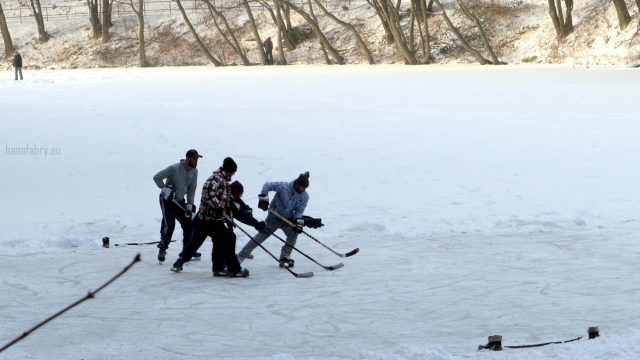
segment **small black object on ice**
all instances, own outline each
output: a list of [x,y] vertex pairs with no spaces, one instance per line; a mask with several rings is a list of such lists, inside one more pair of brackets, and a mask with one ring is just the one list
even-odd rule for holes
[[110,241],[109,237],[103,237],[102,239],[102,243],[104,248],[109,248],[109,239]]
[[487,350],[500,351],[502,350],[502,336],[500,335],[493,335],[488,337],[488,344],[483,346],[484,345],[479,345],[477,350],[489,349]]

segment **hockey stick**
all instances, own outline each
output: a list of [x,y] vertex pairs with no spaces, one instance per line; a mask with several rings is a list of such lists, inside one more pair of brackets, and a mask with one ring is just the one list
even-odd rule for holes
[[[261,244],[257,241],[246,231],[242,227],[238,226],[232,218],[226,214],[224,214],[225,218],[229,221],[236,227],[239,229],[255,243],[263,250],[271,256],[275,260],[280,263],[277,257],[275,256]],[[293,271],[287,267],[282,267],[290,273],[297,278],[309,278],[313,276],[313,272],[297,273]]]
[[[125,243],[119,244],[115,244],[113,245],[117,247],[120,246],[137,246],[148,245],[159,244],[160,242],[161,241],[157,241],[153,242],[149,242],[139,243],[132,242],[134,243]],[[175,242],[177,240],[171,240],[171,242]]]
[[274,233],[272,233],[273,236],[282,242],[287,246],[292,248],[294,250],[308,259],[326,270],[331,271],[339,269],[343,267],[345,265],[342,263],[340,263],[333,266],[326,266],[321,264],[314,259],[303,252],[294,246],[290,245],[283,239],[281,237]]
[[131,268],[137,262],[141,261],[141,257],[138,253],[129,265],[128,265],[116,275],[93,292],[90,291],[86,296],[63,309],[25,332],[20,336],[4,346],[0,349],[0,353],[22,340],[32,333],[52,320],[60,316],[85,301],[91,299],[95,298],[96,294],[116,280]]
[[[336,255],[343,258],[353,256],[359,252],[359,248],[354,249],[349,252],[345,254],[340,253],[329,247],[313,236],[302,230],[303,235],[304,234]],[[273,214],[286,223],[292,227],[297,227],[290,220],[271,209],[267,210]]]

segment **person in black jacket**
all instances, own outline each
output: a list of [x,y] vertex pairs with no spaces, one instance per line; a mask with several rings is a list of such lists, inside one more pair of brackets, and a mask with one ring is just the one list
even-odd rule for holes
[[14,68],[15,74],[15,80],[18,80],[18,75],[20,76],[20,80],[23,80],[22,69],[23,65],[22,61],[22,57],[16,49],[14,56],[14,58],[12,64]]

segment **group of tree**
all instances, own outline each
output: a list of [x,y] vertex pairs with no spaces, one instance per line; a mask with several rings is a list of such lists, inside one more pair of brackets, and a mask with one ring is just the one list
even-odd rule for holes
[[[295,50],[302,42],[311,38],[316,41],[326,64],[343,64],[347,62],[344,51],[340,51],[323,30],[334,24],[350,36],[358,50],[356,56],[370,64],[374,64],[375,60],[369,44],[359,29],[362,25],[336,15],[336,9],[347,9],[352,0],[331,0],[332,9],[327,8],[327,2],[323,0],[196,0],[200,9],[226,44],[244,65],[251,65],[247,49],[242,43],[240,29],[229,16],[230,10],[244,12],[248,19],[248,25],[260,62],[266,65],[267,59],[263,50],[263,36],[254,15],[255,8],[259,8],[267,13],[267,19],[276,30],[277,45],[276,64],[287,64],[286,52]],[[501,64],[485,30],[486,22],[482,18],[482,5],[469,6],[470,0],[454,0],[445,7],[440,0],[359,0],[373,11],[383,30],[386,43],[394,47],[400,59],[406,64],[429,64],[432,60],[432,38],[429,25],[434,16],[439,16],[463,49],[481,64]],[[111,40],[109,31],[112,26],[112,13],[114,4],[130,7],[138,21],[139,61],[140,66],[147,66],[145,43],[145,0],[86,0],[93,37],[106,43]],[[548,0],[548,10],[558,41],[563,41],[574,29],[572,14],[573,10],[573,0]],[[207,45],[182,4],[183,0],[171,0],[176,5],[197,45],[210,62],[217,66],[225,65],[219,55]],[[29,7],[36,22],[39,42],[47,42],[49,35],[45,28],[41,0],[20,0],[21,4]],[[4,40],[5,56],[11,56],[14,49],[2,6],[0,3],[0,29]],[[620,29],[624,30],[630,22],[631,17],[625,0],[611,0],[617,12]],[[467,26],[456,25],[450,14],[452,10],[461,15],[458,22],[466,21]],[[292,15],[304,21],[305,26],[293,26]],[[307,29],[312,36],[305,36],[303,29]],[[636,5],[640,10],[640,0],[635,0]],[[323,14],[323,24],[319,19],[318,14]]]

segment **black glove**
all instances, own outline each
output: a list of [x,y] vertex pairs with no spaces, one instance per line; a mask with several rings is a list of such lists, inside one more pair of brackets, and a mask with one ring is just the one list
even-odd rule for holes
[[307,227],[316,229],[321,227],[324,226],[320,218],[314,218],[307,216],[303,216],[304,224]]
[[214,216],[217,218],[224,218],[224,209],[220,208],[215,208],[214,211]]
[[304,220],[302,219],[298,219],[299,220],[296,220],[294,228],[293,226],[293,231],[297,234],[301,234],[303,231],[304,224]]
[[267,211],[269,207],[269,198],[267,194],[260,194],[259,197],[258,208],[259,208],[264,211]]
[[254,227],[257,231],[262,232],[266,229],[266,223],[263,221],[261,221]]
[[174,190],[172,185],[166,185],[161,191],[162,196],[164,200],[168,201],[172,201],[175,195]]

